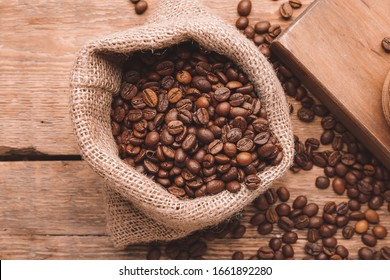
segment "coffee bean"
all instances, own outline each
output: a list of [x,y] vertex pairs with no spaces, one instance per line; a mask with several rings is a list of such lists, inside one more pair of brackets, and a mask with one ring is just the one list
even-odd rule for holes
[[308,227],[310,220],[308,216],[306,215],[301,215],[293,219],[294,223],[294,227],[298,229],[303,229],[307,227]]
[[260,185],[261,181],[259,177],[255,174],[250,174],[252,175],[248,175],[245,180],[245,184],[249,190],[253,190],[257,189]]
[[340,178],[335,178],[332,182],[332,187],[335,193],[339,195],[342,195],[344,193],[345,189],[345,180],[344,180]]
[[364,233],[361,238],[363,243],[367,246],[372,247],[373,247],[377,244],[377,240],[375,236],[373,234],[369,233]]
[[281,248],[282,244],[282,240],[280,238],[276,238],[274,237],[269,240],[269,244],[268,244],[271,249],[275,251],[279,250]]
[[280,228],[286,231],[290,231],[292,230],[294,226],[294,222],[289,218],[285,216],[284,216],[280,218],[278,224]]
[[253,141],[247,138],[241,138],[237,143],[237,149],[242,152],[246,152],[251,150],[252,149],[254,145]]
[[238,3],[237,10],[238,14],[241,16],[248,16],[250,14],[252,6],[252,4],[250,0],[242,0]]
[[292,244],[296,243],[298,239],[298,235],[294,232],[287,232],[282,235],[282,241],[287,244]]
[[149,132],[146,136],[145,141],[145,145],[149,147],[153,147],[157,145],[160,139],[160,136],[158,132]]
[[275,209],[278,215],[281,216],[288,216],[291,210],[290,206],[286,203],[279,203],[281,204],[277,205]]
[[323,248],[322,246],[316,243],[307,242],[304,248],[304,249],[306,253],[312,256],[316,256],[320,254],[321,253]]
[[268,32],[268,28],[269,29],[271,25],[269,21],[259,21],[261,22],[257,22],[254,27],[256,32],[256,33],[263,34]]
[[353,211],[349,214],[349,218],[352,220],[363,220],[365,217],[364,213],[363,213],[360,211]]
[[244,259],[244,255],[242,251],[238,251],[234,252],[232,256],[232,260],[242,260]]
[[307,238],[309,242],[314,243],[320,239],[320,237],[318,229],[312,228],[313,229],[309,229],[307,233]]
[[302,2],[299,0],[289,0],[289,3],[293,9],[300,9],[298,8],[302,7]]
[[266,221],[265,214],[261,213],[258,213],[256,214],[251,218],[250,223],[255,226],[257,226],[265,222]]
[[277,189],[277,193],[280,200],[284,202],[288,201],[288,200],[290,196],[290,194],[288,190],[286,190],[288,189],[284,187],[280,187]]
[[273,225],[267,222],[263,223],[259,225],[257,231],[258,229],[258,232],[262,235],[266,235],[272,232],[273,229]]
[[248,26],[249,22],[248,18],[245,16],[240,16],[237,20],[235,25],[237,29],[243,30]]
[[306,196],[301,195],[297,197],[296,198],[293,203],[293,208],[296,209],[302,209],[306,206],[307,202],[307,200]]
[[176,121],[171,121],[168,123],[167,130],[171,135],[176,135],[182,133],[184,129],[184,124],[180,121],[178,121],[174,120]]
[[379,225],[375,226],[372,230],[372,233],[379,239],[384,239],[387,235],[387,230],[384,226]]
[[293,10],[291,6],[288,2],[284,3],[280,6],[280,7],[279,11],[281,15],[284,19],[290,19],[292,17],[293,11]]
[[303,107],[298,110],[298,117],[301,121],[306,122],[311,122],[313,121],[315,116],[313,111],[307,108],[306,108]]
[[215,194],[219,193],[225,189],[225,183],[223,181],[219,180],[214,180],[207,183],[206,188],[207,192],[211,194]]
[[293,247],[289,244],[287,244],[282,247],[282,249],[283,255],[287,258],[292,258],[294,255],[294,251]]
[[358,252],[359,258],[363,260],[369,260],[373,259],[373,255],[374,255],[372,250],[370,248],[366,247],[363,247],[358,250]]
[[269,247],[263,246],[265,247],[260,247],[257,253],[259,259],[269,260],[273,259],[274,255],[274,251]]
[[143,0],[140,1],[135,4],[135,12],[140,15],[141,14],[142,14],[147,10],[148,6],[147,2]]
[[222,141],[217,139],[217,140],[212,141],[208,146],[208,151],[213,155],[215,155],[222,151],[223,147],[223,145]]
[[[272,38],[276,38],[281,32],[282,30],[279,24],[274,24],[269,27],[268,32]],[[279,67],[279,72],[281,71]]]
[[252,161],[252,155],[250,153],[246,152],[242,152],[238,154],[236,159],[237,159],[238,164],[242,165],[240,166],[245,166],[249,165]]
[[338,215],[345,215],[347,214],[349,209],[348,204],[347,202],[341,202],[341,203],[337,205],[336,211]]
[[382,48],[387,52],[390,52],[390,37],[385,37],[382,41],[381,46],[382,44]]
[[369,209],[367,210],[366,210],[364,214],[365,214],[365,217],[368,222],[372,224],[376,224],[379,223],[379,217],[378,213],[375,210]]
[[355,231],[358,233],[365,233],[367,231],[369,226],[367,221],[365,220],[362,220],[358,221],[355,225]]
[[322,226],[324,222],[323,218],[318,216],[313,216],[315,217],[310,218],[308,227],[311,228],[316,228],[318,229],[322,227],[320,226]]
[[266,215],[266,219],[269,223],[273,224],[277,222],[278,220],[278,215],[275,209],[275,208],[272,207],[268,209],[267,210],[265,214]]
[[346,239],[351,239],[353,236],[355,232],[355,229],[351,226],[347,226],[343,228],[342,233],[343,237]]
[[385,246],[381,248],[380,252],[384,260],[390,260],[390,248],[389,246]]
[[316,180],[315,184],[317,188],[321,189],[325,189],[329,187],[330,183],[330,181],[328,177],[322,176],[320,176],[316,178]]
[[310,203],[306,205],[303,209],[303,214],[307,215],[308,217],[312,217],[316,215],[318,212],[319,208],[317,204],[313,203]]

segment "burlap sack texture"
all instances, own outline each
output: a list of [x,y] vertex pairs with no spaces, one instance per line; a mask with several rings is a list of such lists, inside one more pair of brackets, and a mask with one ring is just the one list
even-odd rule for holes
[[[71,77],[71,116],[77,138],[83,157],[96,172],[106,180],[105,192],[108,229],[116,246],[122,246],[159,240],[164,241],[180,238],[192,232],[221,222],[241,210],[269,187],[274,180],[282,176],[292,163],[293,157],[293,138],[288,106],[281,86],[270,64],[254,45],[233,27],[210,13],[199,1],[189,0],[162,0],[149,20],[141,26],[107,36],[101,39],[88,43],[78,54]],[[110,115],[112,96],[118,93],[120,86],[123,61],[132,53],[137,51],[162,49],[191,39],[197,41],[201,46],[227,56],[246,72],[267,111],[272,131],[282,144],[284,157],[280,165],[268,168],[259,175],[262,181],[261,187],[255,191],[248,191],[245,186],[236,195],[225,191],[216,195],[188,200],[181,200],[168,193],[164,188],[144,175],[137,172],[119,159],[117,147],[111,132]]]

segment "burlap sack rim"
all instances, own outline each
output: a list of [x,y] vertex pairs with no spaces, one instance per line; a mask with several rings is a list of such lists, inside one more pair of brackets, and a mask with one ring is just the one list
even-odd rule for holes
[[[89,84],[87,81],[92,77],[84,77],[80,74],[83,72],[81,68],[83,63],[80,59],[99,53],[112,53],[128,55],[130,51],[121,49],[121,52],[112,47],[119,43],[126,45],[127,39],[127,33],[132,32],[139,34],[148,30],[159,28],[167,30],[168,25],[162,27],[157,24],[150,24],[146,26],[139,27],[114,34],[99,40],[93,41],[87,44],[81,51],[73,72],[71,84],[73,90],[86,88],[99,88],[114,94],[118,89],[118,87],[106,84]],[[150,216],[154,218],[164,218],[160,221],[175,228],[186,228],[185,223],[182,227],[176,223],[171,224],[168,217],[175,212],[183,211],[182,210],[186,204],[194,204],[212,200],[220,196],[229,196],[233,201],[244,200],[243,207],[251,201],[269,186],[270,182],[264,182],[261,188],[255,191],[249,191],[244,187],[238,194],[232,194],[225,191],[214,196],[210,196],[199,198],[192,200],[180,200],[169,194],[175,206],[162,217],[149,212]],[[120,160],[118,155],[114,161],[116,165],[111,165],[111,168],[106,168],[93,158],[91,158],[89,153],[85,153],[76,124],[75,128],[77,137],[84,157],[91,166],[112,185],[114,190],[120,192],[121,188],[117,186],[122,184],[121,178],[113,178],[108,176],[115,170],[127,170],[130,168]],[[292,134],[291,138],[286,140],[283,146],[284,157],[282,161],[278,166],[270,167],[259,174],[262,178],[265,173],[273,171],[275,175],[274,179],[278,178],[288,169],[292,162],[293,153],[291,149],[292,143]],[[194,34],[191,34],[189,26],[183,27],[175,23],[173,25],[176,31],[180,30],[179,35],[172,34],[164,43],[161,47],[166,47],[193,38],[202,45],[203,44],[194,38]],[[125,196],[138,207],[143,208],[142,202],[139,202],[139,196]],[[103,157],[108,157],[104,150],[98,149],[97,145],[92,152],[100,155]],[[242,65],[235,58],[225,54],[242,68]],[[276,89],[274,83],[272,93],[276,95],[282,89]],[[140,46],[132,51],[148,49],[140,45],[144,42],[139,42]],[[261,92],[259,83],[254,82],[255,86],[257,92]],[[275,77],[266,77],[262,80],[270,79],[275,81]],[[72,112],[72,118],[75,123],[78,121]],[[285,105],[284,111],[287,113],[287,104],[281,100]],[[271,122],[271,128],[274,132],[274,122]],[[151,180],[145,176],[141,175],[144,180]],[[192,24],[196,25],[202,21],[198,20]],[[262,63],[264,67],[265,59],[261,57]],[[291,123],[286,125],[291,131]],[[253,81],[253,77],[248,73],[249,78]],[[161,187],[161,191],[166,192],[166,190]],[[260,96],[263,101],[265,96]],[[145,40],[141,36],[139,40]],[[268,109],[267,103],[264,108]],[[238,37],[242,35],[237,32]],[[252,44],[249,40],[247,44]],[[130,188],[137,186],[129,186]],[[278,139],[282,142],[283,139]]]

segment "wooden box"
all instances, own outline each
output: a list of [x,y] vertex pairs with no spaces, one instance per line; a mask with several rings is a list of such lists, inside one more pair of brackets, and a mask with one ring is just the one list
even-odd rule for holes
[[390,0],[317,0],[281,34],[271,47],[273,51],[296,75],[314,95],[318,98],[339,118],[358,139],[368,147],[377,158],[390,168],[390,127],[387,123],[382,108],[382,89],[386,76],[390,69],[390,54],[385,52],[381,45],[382,38],[390,36]]

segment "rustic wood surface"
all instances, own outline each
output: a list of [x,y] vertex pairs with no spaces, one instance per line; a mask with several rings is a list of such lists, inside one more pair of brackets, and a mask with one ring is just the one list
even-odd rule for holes
[[[6,0],[0,2],[0,82],[0,105],[2,109],[0,116],[0,156],[20,155],[61,156],[78,155],[78,150],[73,134],[68,114],[68,77],[76,52],[85,41],[107,33],[122,30],[142,23],[144,16],[136,16],[128,0],[102,1],[16,1]],[[42,161],[0,161],[0,259],[142,259],[146,257],[147,245],[131,246],[125,250],[115,249],[106,234],[103,198],[101,193],[102,179],[91,170],[84,161]],[[266,244],[271,236],[281,236],[277,226],[270,236],[263,237],[248,223],[255,210],[250,205],[242,212],[242,220],[248,230],[242,239],[219,239],[208,243],[209,249],[205,259],[230,259],[233,251],[242,250],[247,258],[254,255],[259,247]],[[310,171],[297,174],[288,173],[283,179],[275,183],[275,187],[286,186],[291,192],[291,200],[299,194],[306,194],[311,202],[315,202],[322,206],[327,200],[346,201],[347,196],[337,196],[330,190],[317,190],[314,185],[315,177],[322,174],[322,169],[316,168]],[[281,1],[262,0],[253,2],[251,23],[263,18],[286,26],[289,22],[280,19],[277,11]],[[206,6],[233,24],[236,18],[236,1],[227,1],[208,0]],[[321,130],[318,117],[312,124],[302,124],[293,113],[294,133],[303,139],[314,136],[319,137]],[[351,257],[356,258],[356,251],[361,245],[358,235],[351,240],[339,240],[351,251]],[[297,258],[303,257],[304,231],[299,231],[299,243],[293,245]],[[390,227],[390,216],[381,209],[381,223]],[[154,10],[157,0],[150,0],[146,16]],[[312,0],[304,0],[304,8],[295,11],[294,19]],[[388,239],[379,242],[377,247],[390,243]],[[291,101],[297,110],[298,105]]]
[[373,0],[355,1],[321,0],[312,5],[306,12],[305,16],[291,25],[286,30],[273,45],[275,53],[281,55],[281,59],[292,69],[300,73],[299,78],[304,81],[309,90],[328,106],[339,119],[343,119],[353,133],[360,135],[360,139],[386,166],[390,167],[390,128],[387,123],[382,108],[382,90],[384,81],[390,69],[390,56],[381,46],[382,39],[387,36],[390,29],[390,1]]

